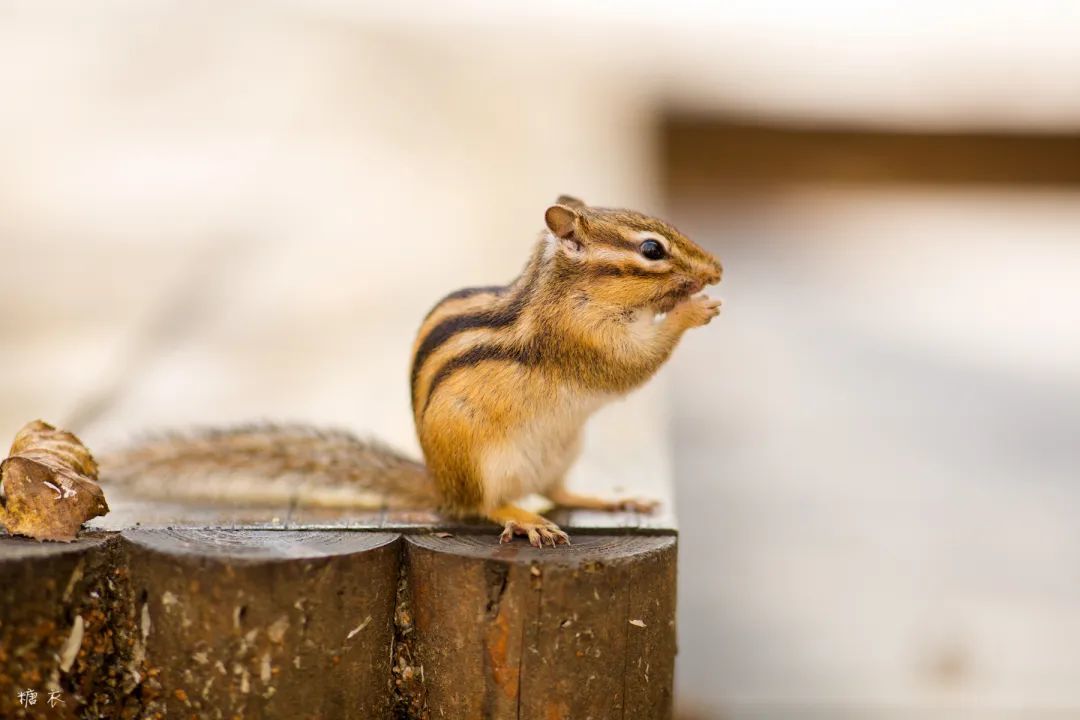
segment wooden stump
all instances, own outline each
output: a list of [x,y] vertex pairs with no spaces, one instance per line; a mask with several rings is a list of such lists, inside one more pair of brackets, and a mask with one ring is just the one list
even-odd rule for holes
[[579,536],[570,551],[536,549],[524,544],[493,546],[491,535],[441,537],[424,535],[406,538],[407,586],[415,634],[407,652],[431,717],[541,718],[555,720],[577,718],[663,718],[670,717],[675,643],[675,597],[676,543],[673,537],[611,536]]
[[169,716],[209,718],[254,717],[387,717],[392,702],[388,681],[399,559],[396,535],[381,533],[164,530],[125,531],[132,588],[140,614],[141,646],[136,647],[163,693],[163,706]]
[[[121,529],[123,518],[113,518],[113,531],[92,533],[72,545],[42,544],[0,536],[0,717],[207,718],[670,718],[675,644],[676,536],[635,523],[622,527],[568,527],[574,545],[535,550],[522,540],[500,546],[496,527],[450,523],[422,526],[398,517],[360,523],[322,519],[318,528],[291,522],[249,528],[213,521],[202,508],[189,523]],[[30,688],[39,692],[37,707],[21,707],[17,693]],[[65,705],[45,708],[48,691],[58,691]]]
[[[118,714],[123,705],[118,657],[127,635],[114,606],[115,594],[110,589],[120,584],[123,570],[114,563],[116,539],[101,535],[90,535],[70,544],[45,544],[19,538],[0,537],[0,718],[42,717],[46,707],[50,717],[74,718],[105,705]],[[28,691],[37,693],[36,705],[21,702],[19,694]],[[59,693],[49,707],[51,693]]]

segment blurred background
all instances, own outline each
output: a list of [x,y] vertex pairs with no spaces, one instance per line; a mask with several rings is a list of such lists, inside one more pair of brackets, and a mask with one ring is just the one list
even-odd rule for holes
[[677,713],[683,718],[1080,718],[1080,5],[1073,2],[686,2],[412,3],[398,7],[343,0],[208,3],[99,1],[0,4],[0,438],[37,416],[74,428],[95,448],[150,428],[268,418],[296,419],[368,430],[415,452],[405,376],[412,333],[429,306],[452,288],[508,280],[521,267],[548,203],[559,193],[660,213],[723,258],[722,318],[687,338],[657,383],[599,422],[579,474],[619,474],[618,456],[653,478],[673,479],[681,532]]

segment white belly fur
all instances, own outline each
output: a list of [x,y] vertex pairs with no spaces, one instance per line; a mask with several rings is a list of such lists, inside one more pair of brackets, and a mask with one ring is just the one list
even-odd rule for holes
[[581,397],[567,391],[555,402],[512,431],[508,440],[492,445],[485,450],[481,465],[485,505],[491,508],[514,501],[532,493],[543,493],[564,476],[579,452],[581,430],[587,418],[610,398],[603,396]]

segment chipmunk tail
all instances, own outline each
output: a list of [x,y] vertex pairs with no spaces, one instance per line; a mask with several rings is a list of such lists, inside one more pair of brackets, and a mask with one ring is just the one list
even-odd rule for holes
[[150,499],[240,505],[276,505],[377,509],[435,509],[439,503],[437,492],[423,464],[376,441],[361,439],[346,431],[321,429],[300,425],[257,424],[218,429],[208,429],[148,437],[125,448],[98,456],[101,480],[106,490],[116,486],[131,495]]

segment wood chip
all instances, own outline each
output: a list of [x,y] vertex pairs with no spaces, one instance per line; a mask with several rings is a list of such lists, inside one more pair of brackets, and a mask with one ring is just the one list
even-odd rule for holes
[[97,484],[98,468],[89,451],[75,435],[55,428],[38,419],[24,426],[15,437],[9,455],[0,465],[0,523],[9,533],[41,540],[74,541],[83,522],[109,512],[102,488]]
[[629,620],[629,623],[634,626],[643,628],[646,627],[646,623],[639,619]]

